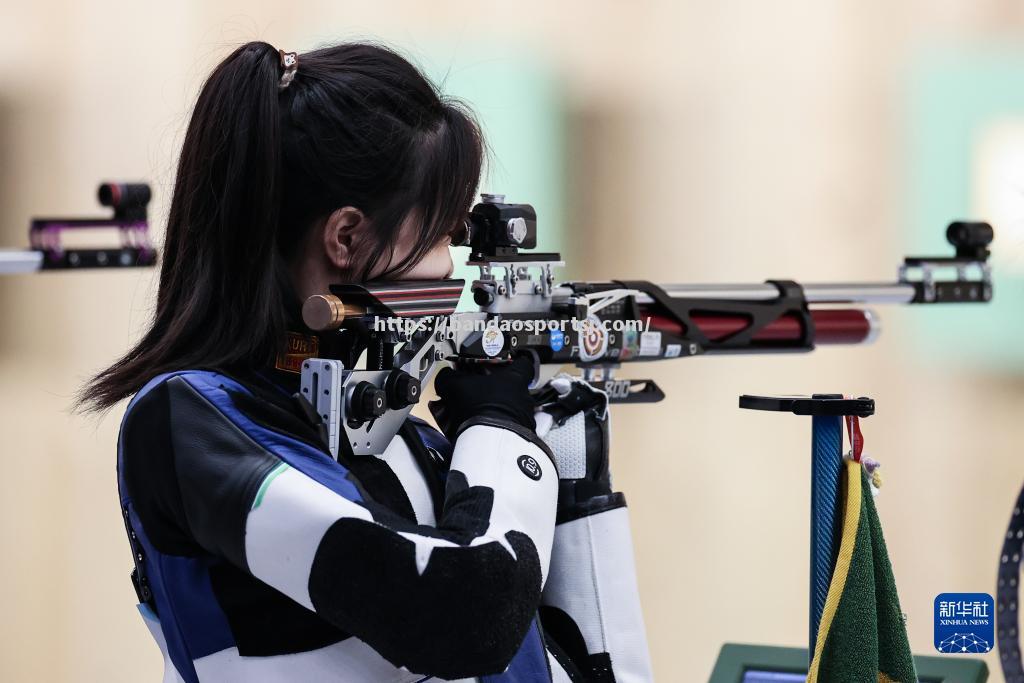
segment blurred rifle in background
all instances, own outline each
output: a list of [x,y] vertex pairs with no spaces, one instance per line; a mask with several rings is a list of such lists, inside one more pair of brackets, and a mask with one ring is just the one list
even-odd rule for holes
[[[0,249],[0,273],[23,273],[41,270],[55,270],[89,268],[114,268],[152,266],[156,263],[157,253],[151,242],[148,231],[147,207],[151,197],[150,185],[141,183],[102,183],[97,190],[99,204],[114,209],[111,218],[34,218],[29,229],[30,249]],[[108,247],[81,247],[66,245],[64,238],[71,233],[94,232],[101,229],[115,229],[118,233],[119,245]]]

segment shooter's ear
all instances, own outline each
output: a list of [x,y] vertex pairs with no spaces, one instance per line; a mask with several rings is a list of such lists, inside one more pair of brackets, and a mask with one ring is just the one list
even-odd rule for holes
[[328,218],[323,228],[323,242],[325,253],[329,261],[338,269],[342,271],[350,270],[354,242],[358,241],[362,237],[361,232],[366,229],[368,221],[365,215],[359,209],[349,206],[336,209]]

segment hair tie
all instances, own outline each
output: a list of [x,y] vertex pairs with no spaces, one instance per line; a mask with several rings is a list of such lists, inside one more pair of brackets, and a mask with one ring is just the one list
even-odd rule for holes
[[298,54],[295,52],[286,52],[279,49],[280,59],[280,63],[283,71],[278,86],[278,90],[283,90],[289,86],[294,79],[297,71],[298,63]]

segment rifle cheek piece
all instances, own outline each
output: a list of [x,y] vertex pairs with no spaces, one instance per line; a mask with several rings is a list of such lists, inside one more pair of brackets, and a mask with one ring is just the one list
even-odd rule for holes
[[338,297],[332,294],[320,294],[308,297],[302,306],[302,315],[303,321],[309,329],[319,332],[337,330],[347,318],[365,315],[365,309],[355,306],[347,305]]

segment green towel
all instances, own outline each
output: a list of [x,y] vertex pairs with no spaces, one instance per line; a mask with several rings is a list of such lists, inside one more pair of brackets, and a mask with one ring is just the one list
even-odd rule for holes
[[847,460],[843,475],[842,532],[839,551],[818,631],[815,649],[807,683],[915,683],[917,679],[890,563],[867,476],[859,463]]

